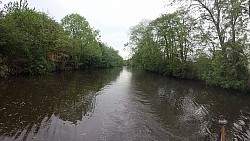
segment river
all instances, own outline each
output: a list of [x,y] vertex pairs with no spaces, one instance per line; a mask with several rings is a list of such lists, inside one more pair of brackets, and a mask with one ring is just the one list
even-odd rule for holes
[[0,140],[7,141],[19,140],[26,141],[32,140],[57,141],[97,141],[101,140],[114,141],[123,140],[127,141],[140,140],[178,141],[203,140],[209,136],[212,141],[217,138],[220,128],[218,121],[220,115],[224,115],[228,122],[226,126],[226,136],[227,140],[250,140],[250,96],[249,94],[212,87],[199,82],[187,80],[175,79],[164,77],[160,75],[135,69],[123,68],[119,69],[107,69],[97,70],[75,71],[56,73],[44,76],[36,76],[32,77],[24,76],[12,77],[6,80],[0,81]]

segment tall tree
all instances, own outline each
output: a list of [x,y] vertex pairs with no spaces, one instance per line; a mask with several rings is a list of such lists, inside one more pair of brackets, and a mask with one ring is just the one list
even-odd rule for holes
[[[242,87],[246,82],[247,77],[248,79],[247,63],[248,65],[247,57],[247,53],[249,49],[247,41],[249,40],[249,17],[246,6],[247,8],[249,5],[249,0],[185,0],[186,4],[184,7],[193,13],[196,12],[196,17],[202,25],[202,29],[206,33],[202,35],[208,35],[207,42],[211,42],[214,47],[212,54],[213,54],[213,64],[216,64],[208,75],[209,82],[215,83],[224,87],[233,87],[237,88],[239,83]],[[181,0],[172,0],[172,2],[181,2]],[[204,40],[204,36],[202,37]]]
[[0,42],[0,47],[1,53],[9,62],[13,62],[17,63],[18,62],[23,65],[18,66],[18,64],[12,65],[15,69],[19,68],[24,72],[32,73],[37,73],[42,74],[51,71],[51,67],[50,62],[47,61],[47,55],[50,50],[56,46],[55,40],[57,40],[59,33],[60,25],[47,15],[41,12],[37,12],[33,9],[28,8],[26,1],[22,1],[18,2],[10,3],[5,5],[5,9],[6,13],[0,24],[1,31],[0,36],[1,37]]
[[72,48],[74,52],[75,56],[74,54],[75,61],[79,61],[86,64],[92,64],[91,61],[92,60],[96,60],[100,59],[101,54],[99,45],[97,41],[99,35],[97,30],[93,30],[88,23],[85,18],[78,14],[72,14],[65,16],[61,21],[61,23],[63,27],[69,36],[70,37],[71,37],[73,41],[72,44]]
[[134,54],[132,58],[133,62],[134,60],[134,65],[137,64],[150,71],[154,71],[159,72],[161,71],[161,65],[163,61],[163,54],[161,51],[159,44],[157,43],[157,39],[154,35],[153,27],[150,25],[150,21],[146,20],[143,20],[137,25],[131,28],[130,32],[131,32],[130,40],[128,44],[132,49]]
[[71,37],[75,40],[73,43],[72,47],[75,48],[82,48],[87,46],[92,39],[93,41],[93,36],[91,28],[85,18],[78,14],[72,14],[65,16],[61,21],[61,23],[63,27],[70,37]]

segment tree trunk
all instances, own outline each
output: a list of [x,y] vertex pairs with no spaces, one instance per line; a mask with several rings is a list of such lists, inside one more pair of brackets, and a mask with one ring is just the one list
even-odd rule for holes
[[[168,43],[168,41],[166,35],[164,35],[165,45],[164,53],[165,51],[167,56],[167,61],[169,61],[170,57],[169,56]],[[164,56],[165,58],[165,53]]]

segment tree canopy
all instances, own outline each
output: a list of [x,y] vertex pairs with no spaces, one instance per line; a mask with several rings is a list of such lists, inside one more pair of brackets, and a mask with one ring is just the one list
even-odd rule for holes
[[131,59],[133,65],[140,66],[147,70],[154,71],[168,75],[178,77],[195,79],[199,79],[203,80],[209,84],[217,85],[226,88],[240,89],[241,90],[245,89],[249,75],[249,44],[250,39],[249,22],[250,18],[249,13],[249,0],[173,0],[169,1],[172,5],[177,4],[182,5],[178,10],[173,13],[169,13],[163,14],[154,20],[145,22],[144,20],[136,26],[131,28],[130,39],[126,45],[133,49],[133,55]]
[[[111,67],[122,65],[122,59],[113,48],[106,45],[100,41],[99,31],[92,28],[84,17],[78,14],[70,14],[65,16],[59,23],[43,12],[37,11],[33,8],[29,8],[27,0],[21,0],[19,1],[11,2],[4,4],[2,8],[0,8],[1,13],[0,18],[0,76],[5,76],[9,74],[23,73],[34,74],[44,74],[55,70],[55,66],[59,64],[63,66],[74,63],[75,68]],[[55,50],[62,51],[68,59],[64,62],[59,62],[51,61],[48,57],[49,54]],[[108,56],[108,59],[103,57]],[[106,59],[106,62],[102,61]]]

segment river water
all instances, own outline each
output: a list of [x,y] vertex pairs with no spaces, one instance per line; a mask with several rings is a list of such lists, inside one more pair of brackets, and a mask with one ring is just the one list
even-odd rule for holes
[[199,82],[167,78],[160,75],[135,69],[122,68],[120,69],[93,70],[56,73],[46,76],[39,76],[29,77],[25,76],[13,77],[7,80],[0,81],[0,140],[8,141],[19,140],[27,141],[31,140],[58,141],[94,141],[105,140],[116,141],[120,140],[131,141],[135,140],[186,141],[205,140],[208,136],[212,140],[216,140],[220,129],[218,122],[219,116],[222,115],[229,121],[226,127],[226,136],[227,140],[250,140],[250,94],[226,90],[205,85]]

